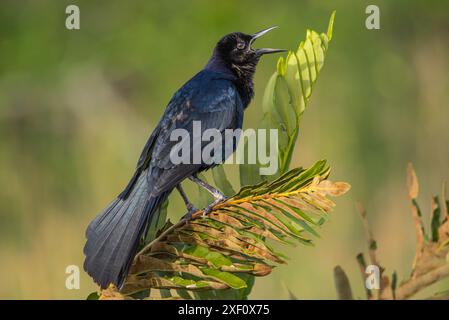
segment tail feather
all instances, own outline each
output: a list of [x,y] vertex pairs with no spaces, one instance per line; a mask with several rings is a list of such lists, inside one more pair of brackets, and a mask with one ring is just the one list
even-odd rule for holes
[[146,226],[153,217],[162,201],[166,199],[166,193],[156,196],[149,196],[150,192],[150,188],[145,175],[141,175],[136,182],[126,199],[118,198],[111,202],[109,206],[91,222],[86,231],[87,242],[84,248],[84,253],[86,257],[84,264],[84,269],[102,288],[106,288],[111,282],[118,287],[121,287],[126,277],[135,253]]

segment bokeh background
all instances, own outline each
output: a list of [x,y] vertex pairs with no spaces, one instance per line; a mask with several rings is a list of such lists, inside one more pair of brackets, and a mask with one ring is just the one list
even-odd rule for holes
[[[216,41],[224,34],[234,31],[253,32],[272,25],[282,26],[256,44],[295,49],[308,27],[325,32],[331,11],[337,9],[333,38],[327,58],[303,121],[292,165],[311,165],[315,160],[327,158],[333,168],[333,179],[352,183],[352,192],[339,199],[329,222],[322,227],[316,246],[284,249],[291,259],[289,265],[277,268],[271,276],[257,280],[250,298],[277,299],[289,297],[287,288],[300,299],[336,298],[331,270],[340,264],[348,273],[356,297],[363,297],[364,288],[354,255],[366,249],[364,234],[355,206],[356,200],[365,204],[379,247],[379,257],[389,275],[396,269],[400,280],[408,276],[414,253],[414,232],[405,185],[405,170],[408,161],[414,162],[421,186],[420,200],[427,216],[430,206],[430,196],[440,192],[443,181],[449,179],[449,37],[449,2],[400,0],[392,1],[240,1],[149,1],[1,0],[0,13],[0,298],[83,299],[96,288],[88,276],[82,273],[80,290],[65,289],[66,266],[74,264],[82,267],[85,226],[126,184],[132,173],[141,149],[174,91],[204,66]],[[263,88],[275,68],[276,56],[263,58],[256,75],[256,98],[245,114],[245,127],[255,126],[260,119]],[[81,30],[70,31],[65,28],[65,6],[76,3],[81,9]],[[367,30],[365,9],[368,4],[377,4],[381,10],[381,30]],[[171,198],[169,216],[174,221],[185,213],[178,194]],[[448,281],[428,290],[426,295],[449,287]],[[186,185],[193,197],[197,189]],[[239,181],[234,173],[231,180]]]

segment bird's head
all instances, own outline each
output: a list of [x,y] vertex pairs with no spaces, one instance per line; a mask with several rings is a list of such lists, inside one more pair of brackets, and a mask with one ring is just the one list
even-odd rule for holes
[[239,32],[235,32],[227,35],[220,39],[215,48],[214,52],[214,56],[216,56],[230,68],[238,72],[250,71],[250,70],[254,72],[255,67],[262,55],[280,52],[284,52],[287,50],[267,48],[255,49],[252,46],[255,40],[278,27],[271,27],[253,34],[247,34]]

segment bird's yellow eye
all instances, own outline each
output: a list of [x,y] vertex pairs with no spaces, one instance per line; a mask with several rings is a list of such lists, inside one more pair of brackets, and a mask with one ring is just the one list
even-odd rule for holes
[[245,48],[245,43],[243,42],[238,42],[237,45],[237,49],[241,50]]

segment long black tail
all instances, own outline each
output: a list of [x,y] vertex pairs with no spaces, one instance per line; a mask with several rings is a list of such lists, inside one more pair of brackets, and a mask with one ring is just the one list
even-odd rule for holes
[[145,174],[141,174],[136,180],[126,199],[120,196],[116,199],[101,213],[91,222],[86,231],[87,242],[84,248],[85,259],[84,266],[85,271],[99,284],[101,288],[105,288],[111,283],[121,288],[127,275],[141,238],[146,229],[146,225],[151,223],[161,203],[165,200],[167,193],[154,197],[149,196],[151,190]]

